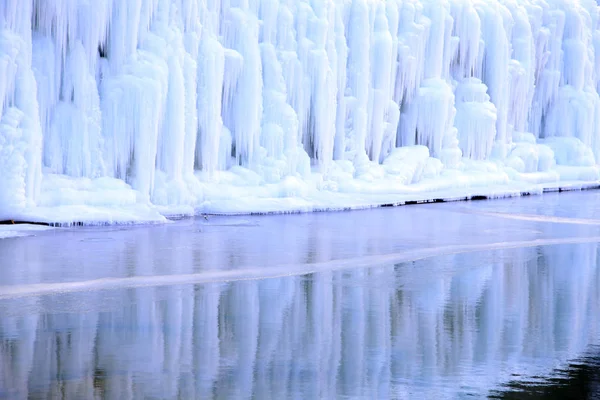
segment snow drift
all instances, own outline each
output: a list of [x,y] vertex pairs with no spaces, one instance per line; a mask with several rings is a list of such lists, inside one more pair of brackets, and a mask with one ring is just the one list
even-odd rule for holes
[[599,180],[600,145],[600,9],[594,0],[386,0],[0,0],[0,218],[112,220],[161,219],[157,213],[205,211],[246,212],[363,206],[404,196],[422,197],[485,189],[558,186],[563,182]]

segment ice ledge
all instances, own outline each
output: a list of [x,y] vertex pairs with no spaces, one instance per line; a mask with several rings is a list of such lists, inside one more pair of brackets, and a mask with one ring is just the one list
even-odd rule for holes
[[[74,199],[80,199],[79,203],[32,207],[7,215],[0,215],[0,238],[18,236],[11,234],[1,235],[3,231],[19,229],[10,225],[28,223],[55,226],[90,225],[107,225],[167,223],[173,219],[189,217],[196,215],[248,215],[340,211],[441,202],[468,201],[514,197],[554,192],[600,189],[600,180],[567,180],[547,182],[535,182],[540,179],[539,174],[525,174],[524,180],[486,185],[482,185],[482,181],[493,180],[493,175],[482,174],[475,180],[471,178],[459,188],[441,180],[401,186],[387,191],[378,190],[347,192],[337,192],[312,188],[304,191],[301,195],[291,196],[282,195],[280,184],[253,186],[242,188],[224,184],[219,185],[205,184],[215,192],[205,194],[204,200],[197,205],[159,206],[135,202],[123,204],[118,201],[112,204],[107,200],[89,202],[89,192],[69,189]],[[123,199],[131,189],[125,185],[121,194],[114,199]],[[383,184],[370,182],[371,188]],[[65,188],[56,187],[55,191],[64,191]]]
[[562,182],[533,184],[515,182],[508,184],[483,187],[470,187],[455,189],[447,189],[437,190],[421,193],[379,195],[367,194],[353,195],[337,193],[329,193],[325,196],[316,196],[308,198],[287,198],[241,199],[222,202],[215,204],[208,202],[196,210],[196,214],[217,215],[276,214],[333,211],[346,211],[362,209],[432,203],[485,200],[492,199],[537,195],[553,192],[576,191],[600,189],[600,181],[566,181]]

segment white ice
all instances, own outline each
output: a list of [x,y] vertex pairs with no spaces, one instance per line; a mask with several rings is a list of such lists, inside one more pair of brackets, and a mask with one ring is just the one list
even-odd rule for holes
[[353,208],[411,200],[463,197],[481,193],[494,196],[597,182],[600,178],[600,8],[594,0],[222,0],[55,0],[49,3],[30,0],[0,0],[0,219],[103,222],[163,221],[163,215],[205,212],[235,213]]
[[52,228],[45,226],[34,225],[28,224],[20,224],[16,225],[0,225],[0,239],[5,239],[9,238],[35,235],[36,232],[52,229]]

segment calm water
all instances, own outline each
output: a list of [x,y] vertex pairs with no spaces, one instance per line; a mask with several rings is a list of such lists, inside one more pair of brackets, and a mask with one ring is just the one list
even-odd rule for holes
[[426,205],[356,212],[254,217],[214,217],[151,227],[63,229],[28,237],[0,240],[0,398],[220,399],[447,398],[599,398],[600,389],[600,191],[482,202]]

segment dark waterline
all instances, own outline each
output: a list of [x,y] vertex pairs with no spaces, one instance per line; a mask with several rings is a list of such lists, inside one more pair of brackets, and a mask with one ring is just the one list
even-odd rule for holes
[[590,350],[589,354],[571,362],[564,368],[554,371],[548,376],[535,377],[538,379],[522,382],[516,381],[512,381],[505,385],[502,389],[492,393],[489,397],[495,399],[537,399],[562,400],[600,399],[600,349],[596,346]]
[[[401,398],[445,398],[493,396],[508,398],[550,398],[543,395],[562,395],[554,398],[593,398],[598,381],[596,372],[600,339],[600,237],[600,193],[591,192],[474,203],[437,204],[346,213],[224,218],[216,217],[153,227],[68,229],[0,242],[0,398]],[[70,282],[76,288],[67,292],[47,289],[57,282]],[[413,254],[427,254],[427,259],[408,261]],[[202,283],[190,284],[184,280],[212,277]]]

